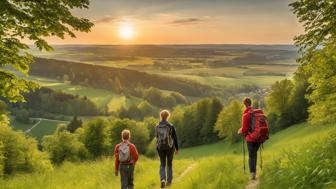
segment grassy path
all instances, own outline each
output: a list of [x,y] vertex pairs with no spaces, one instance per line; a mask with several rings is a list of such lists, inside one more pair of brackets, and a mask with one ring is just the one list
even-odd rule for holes
[[[198,163],[194,163],[190,164],[176,179],[175,178],[175,182],[173,182],[173,184],[174,186],[174,183],[178,183],[179,182],[190,172],[191,172],[196,165]],[[161,189],[160,185],[157,189]]]
[[182,180],[185,176],[187,174],[192,171],[192,170],[196,165],[196,163],[191,164],[189,167],[186,168],[184,172],[181,173],[183,174],[178,175],[180,176],[176,178],[176,182],[178,182]]
[[246,185],[245,189],[256,189],[257,186],[259,182],[259,179],[255,180],[250,180],[248,184]]

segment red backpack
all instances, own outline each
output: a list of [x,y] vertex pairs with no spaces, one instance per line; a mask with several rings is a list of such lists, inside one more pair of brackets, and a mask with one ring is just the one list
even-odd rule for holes
[[253,142],[257,142],[264,143],[268,138],[269,140],[269,129],[266,117],[261,109],[252,109],[250,113],[251,113],[251,126],[250,130],[249,135]]

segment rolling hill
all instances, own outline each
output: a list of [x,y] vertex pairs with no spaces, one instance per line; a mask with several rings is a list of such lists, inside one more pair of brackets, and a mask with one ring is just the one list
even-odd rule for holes
[[[209,189],[236,188],[244,188],[248,181],[248,174],[244,174],[243,168],[241,143],[231,145],[225,140],[218,143],[185,149],[181,149],[180,155],[176,157],[174,164],[175,182],[171,189],[194,188],[198,189],[205,188]],[[91,162],[75,163],[66,163],[50,172],[21,175],[1,180],[0,183],[3,189],[29,188],[34,189],[41,189],[45,187],[59,189],[93,188],[102,189],[111,188],[109,189],[119,188],[119,178],[113,175],[113,159],[108,158]],[[263,154],[264,168],[262,171],[261,182],[270,175],[265,171],[270,171],[275,161],[277,161],[285,151],[292,149],[300,149],[309,150],[309,142],[322,140],[328,136],[330,132],[336,132],[334,125],[320,126],[312,126],[304,123],[299,125],[293,126],[276,134],[271,136],[271,138],[264,146]],[[138,189],[159,188],[159,183],[158,175],[159,161],[156,159],[149,159],[142,156],[137,165],[135,175],[135,184]]]

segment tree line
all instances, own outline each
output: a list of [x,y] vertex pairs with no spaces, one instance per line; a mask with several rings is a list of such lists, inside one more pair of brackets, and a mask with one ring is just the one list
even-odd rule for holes
[[68,94],[60,91],[56,91],[45,87],[41,87],[41,88],[33,90],[23,95],[26,102],[9,103],[10,111],[17,117],[18,121],[24,122],[28,122],[30,117],[60,118],[59,115],[74,116],[72,115],[85,116],[101,115],[102,113],[92,101],[85,96],[81,97],[77,95]]
[[145,88],[153,87],[164,90],[175,91],[187,96],[196,96],[200,97],[212,94],[217,90],[212,87],[188,80],[162,76],[155,74],[150,74],[133,70],[95,65],[72,62],[50,59],[35,58],[35,63],[31,65],[30,74],[56,79],[67,80],[74,84],[84,85],[96,88],[111,90],[117,93],[131,94],[140,82]]
[[[137,121],[132,119],[113,117],[106,119],[95,119],[84,123],[75,116],[72,121],[67,125],[59,125],[54,134],[43,137],[40,147],[41,151],[38,150],[36,140],[29,136],[25,136],[22,132],[12,130],[7,119],[1,122],[3,125],[0,137],[0,160],[0,166],[5,168],[1,170],[3,175],[11,174],[17,172],[28,172],[48,169],[52,169],[52,164],[58,165],[65,161],[70,161],[74,162],[92,160],[105,156],[110,156],[113,154],[114,146],[121,141],[120,134],[123,129],[130,129],[132,133],[132,142],[137,146],[140,153],[152,157],[156,155],[154,128],[158,123],[158,119],[154,117],[147,117],[142,121]],[[204,98],[190,105],[176,107],[172,113],[172,122],[176,127],[181,147],[194,146],[218,141],[220,139],[215,128],[219,113],[222,111],[223,105],[219,99],[215,98]],[[19,157],[15,154],[21,154]],[[25,156],[33,156],[28,158]]]

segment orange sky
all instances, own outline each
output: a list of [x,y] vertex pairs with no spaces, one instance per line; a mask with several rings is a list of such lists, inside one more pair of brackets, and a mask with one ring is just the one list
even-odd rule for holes
[[[237,0],[220,1],[216,0],[203,1],[199,0],[170,0],[169,2],[161,0],[144,0],[140,1],[132,0],[115,1],[103,0],[98,1],[93,1],[89,10],[74,11],[75,15],[86,17],[93,21],[95,25],[90,33],[78,33],[76,38],[67,38],[63,40],[53,38],[47,40],[52,44],[292,44],[294,36],[300,34],[302,30],[295,17],[291,12],[288,6],[289,1],[285,0],[251,0],[247,1]],[[134,31],[134,37],[126,40],[120,37],[119,30],[125,23],[131,25]]]

